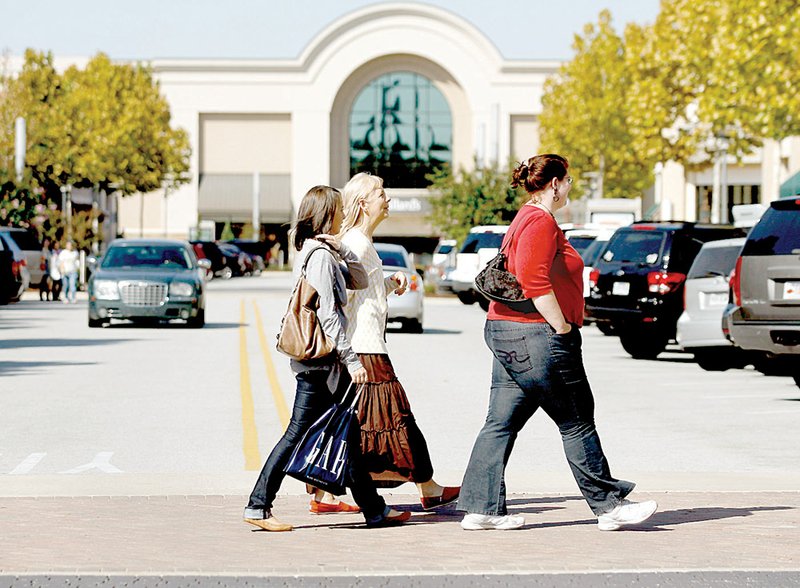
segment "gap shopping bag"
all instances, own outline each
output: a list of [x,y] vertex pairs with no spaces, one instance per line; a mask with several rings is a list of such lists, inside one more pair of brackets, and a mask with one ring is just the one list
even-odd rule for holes
[[357,386],[353,383],[340,404],[334,404],[310,427],[294,450],[290,459],[284,470],[287,475],[335,495],[344,495],[346,490],[350,450],[348,443],[351,427],[355,419],[355,409],[360,393],[356,392],[354,400],[349,404],[345,402],[351,389],[355,390]]

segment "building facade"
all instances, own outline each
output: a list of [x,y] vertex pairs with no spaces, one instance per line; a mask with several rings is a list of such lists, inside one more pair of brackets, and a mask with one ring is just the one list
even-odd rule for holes
[[[133,195],[107,207],[117,220],[117,232],[125,236],[218,237],[227,222],[237,231],[247,225],[259,227],[258,236],[280,241],[285,252],[288,226],[306,190],[319,183],[341,188],[356,171],[371,171],[385,177],[392,216],[380,226],[378,237],[397,239],[413,251],[431,251],[438,236],[426,217],[430,209],[424,175],[444,161],[456,167],[518,159],[539,152],[539,117],[545,80],[559,68],[559,61],[505,59],[483,33],[461,17],[439,8],[421,4],[387,3],[366,7],[343,16],[318,34],[295,60],[156,60],[150,63],[172,111],[172,124],[187,129],[191,146],[191,181],[174,192]],[[772,201],[800,168],[800,140],[796,138],[768,143],[741,162],[721,157],[727,163],[690,171],[672,162],[657,166],[654,187],[642,196],[642,213],[648,218],[726,222],[732,205]],[[71,64],[85,65],[85,59],[59,61],[62,69]],[[578,217],[582,207],[574,206],[573,216]],[[724,192],[722,202],[712,195]]]
[[558,61],[507,61],[480,31],[458,16],[438,8],[417,4],[379,4],[350,13],[320,32],[296,60],[156,60],[151,65],[172,110],[173,124],[187,129],[192,146],[191,183],[168,195],[153,193],[123,199],[119,206],[119,228],[126,236],[151,235],[188,236],[196,226],[214,222],[218,235],[222,222],[262,224],[262,234],[283,233],[306,189],[321,183],[341,188],[354,171],[382,171],[392,199],[390,218],[381,227],[381,234],[403,238],[436,237],[426,218],[429,209],[424,174],[443,161],[458,166],[471,166],[474,160],[503,162],[535,153],[539,145],[537,121],[545,79],[559,67]]

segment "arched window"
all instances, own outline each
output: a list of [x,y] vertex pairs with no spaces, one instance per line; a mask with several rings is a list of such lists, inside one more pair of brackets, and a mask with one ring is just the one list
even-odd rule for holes
[[410,72],[395,72],[378,77],[364,87],[353,102],[349,121],[350,173],[367,172],[381,176],[389,188],[423,188],[431,184],[424,177],[444,163],[450,163],[452,159],[452,119],[449,107],[442,93],[426,77]]

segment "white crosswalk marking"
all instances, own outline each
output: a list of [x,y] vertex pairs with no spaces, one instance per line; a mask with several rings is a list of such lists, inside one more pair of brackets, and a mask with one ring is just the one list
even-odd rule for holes
[[21,475],[29,473],[46,455],[46,453],[32,453],[25,458],[22,462],[9,472],[12,475]]
[[59,472],[63,474],[76,474],[95,469],[99,470],[105,473],[122,473],[122,471],[110,463],[111,456],[113,455],[113,452],[102,452],[97,454],[91,462],[66,471]]

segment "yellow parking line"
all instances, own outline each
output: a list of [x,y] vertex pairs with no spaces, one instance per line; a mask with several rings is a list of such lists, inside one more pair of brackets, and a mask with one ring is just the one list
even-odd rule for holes
[[284,429],[288,426],[289,418],[289,413],[283,392],[280,385],[272,358],[267,344],[260,313],[256,301],[253,301],[255,312],[259,339],[267,375],[279,419]]
[[245,461],[245,470],[259,470],[261,466],[261,460],[258,445],[258,439],[254,411],[254,407],[250,377],[245,325],[245,302],[242,298],[240,310],[239,338],[240,344],[240,386],[242,409],[243,445]]

